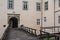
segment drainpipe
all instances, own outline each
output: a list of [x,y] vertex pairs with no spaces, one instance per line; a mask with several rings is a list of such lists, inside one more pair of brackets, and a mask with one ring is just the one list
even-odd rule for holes
[[40,30],[42,30],[43,26],[43,0],[41,0],[41,25]]
[[54,33],[55,31],[55,0],[54,1]]

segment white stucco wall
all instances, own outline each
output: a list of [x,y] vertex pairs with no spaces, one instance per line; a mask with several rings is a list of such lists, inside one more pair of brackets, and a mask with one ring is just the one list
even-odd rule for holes
[[[43,3],[43,7],[44,5],[43,10],[43,27],[49,27],[54,26],[54,0],[44,0]],[[48,10],[45,10],[45,2],[48,1]],[[44,17],[46,17],[46,22],[44,22]]]
[[[18,1],[14,0],[14,10],[10,10],[6,10],[9,12],[7,13],[13,13],[13,11],[16,13],[14,14],[20,14],[20,25],[25,25],[23,26],[29,27],[35,29],[37,29],[39,31],[37,32],[38,34],[40,29],[40,25],[37,25],[37,19],[40,19],[41,17],[40,18],[41,14],[40,16],[41,12],[40,11],[36,11],[36,2],[39,2],[40,4],[40,0],[22,0]],[[23,6],[22,8],[23,4],[23,1],[28,1],[28,10],[23,10]],[[34,1],[34,2],[33,3],[33,1]],[[38,28],[39,28],[39,29],[38,29]]]
[[[55,25],[56,27],[60,26],[60,25],[59,21],[58,16],[60,16],[60,9],[59,4],[59,0],[55,0]],[[60,32],[60,27],[59,30]]]
[[[41,0],[17,0],[19,1],[15,0],[14,1],[14,9],[6,9],[8,8],[7,5],[8,1],[7,3],[8,0],[0,0],[0,6],[1,4],[0,9],[0,38],[1,38],[4,32],[8,26],[8,14],[20,14],[20,22],[19,26],[22,25],[23,25],[30,28],[36,29],[37,31],[36,30],[37,35],[40,34],[39,29],[40,31],[41,23],[41,14],[42,12],[43,16],[42,22],[43,21],[42,27],[50,27],[54,26],[54,0],[47,0],[43,0],[42,9],[42,11],[36,11],[36,2],[42,3],[41,2]],[[57,10],[59,10],[60,8],[58,5],[58,2],[60,1],[56,0],[55,1],[55,11],[57,11],[55,14],[55,24],[56,26],[60,26],[60,24],[58,22],[58,16],[60,16],[60,11]],[[23,10],[23,1],[28,1],[28,10]],[[48,1],[48,10],[45,10],[45,5],[44,5],[46,1]],[[40,25],[37,25],[37,19],[40,19]],[[51,29],[47,31],[46,29],[46,31],[51,33],[52,31],[52,29]],[[44,22],[44,17],[46,17],[46,22]],[[6,27],[3,27],[3,25],[6,25]]]
[[[54,11],[54,0],[44,0],[43,1],[43,25],[42,23],[43,27],[54,27],[54,13],[55,15],[55,25],[56,27],[60,26],[60,24],[58,22],[58,16],[60,16],[60,9],[59,4],[59,0],[55,0],[55,14]],[[58,28],[55,28],[55,32],[54,31],[54,29],[47,29],[44,31],[48,32],[53,33],[51,32],[55,33],[59,32],[58,31]],[[44,6],[45,6],[44,3],[47,1],[48,1],[48,10],[44,10],[45,7]],[[45,21],[47,22],[44,22],[44,18],[45,16],[47,20]],[[60,28],[59,29],[60,31]]]
[[59,4],[59,0],[55,0],[55,11],[60,10]]
[[[38,30],[36,31],[37,35],[41,32],[39,32],[40,29],[40,25],[42,24],[38,25],[37,24],[37,19],[38,19],[42,18],[39,16],[41,16],[41,12],[40,11],[36,11],[36,2],[42,2],[39,0],[17,0],[19,1],[15,0],[14,1],[14,9],[6,9],[8,8],[7,5],[7,1],[9,0],[0,0],[0,6],[1,4],[0,9],[0,38],[1,38],[4,32],[8,25],[8,14],[20,14],[20,25],[22,25],[23,23],[24,26],[32,28]],[[23,7],[23,1],[28,1],[28,10],[23,10],[22,5]],[[3,27],[3,25],[6,25],[6,27]]]
[[[8,25],[7,24],[7,16],[6,13],[7,15],[6,9],[7,11],[6,6],[7,8],[6,0],[0,0],[0,38],[1,38],[4,32]],[[6,27],[3,27],[3,25],[6,25]]]
[[[43,5],[42,3],[43,7],[42,6],[43,10],[42,9],[43,13],[43,25],[42,23],[43,27],[53,27],[54,25],[54,0],[47,0],[43,0]],[[48,10],[45,10],[45,2],[47,2],[48,1]],[[44,31],[51,33],[52,33],[52,29],[47,29]],[[44,17],[46,17],[46,22],[44,22]]]
[[56,12],[55,15],[55,24],[56,26],[60,26],[60,24],[58,20],[60,20],[58,18],[60,15],[60,11],[58,12]]
[[58,21],[58,16],[60,16],[60,10],[59,12],[60,9],[59,4],[59,0],[55,0],[55,13],[56,11],[55,16],[55,24],[56,26],[60,26],[59,22]]

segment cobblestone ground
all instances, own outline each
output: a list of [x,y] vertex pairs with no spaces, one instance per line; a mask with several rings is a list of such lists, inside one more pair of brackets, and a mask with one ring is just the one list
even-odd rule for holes
[[12,30],[11,28],[9,32],[6,40],[38,40],[37,37],[31,35],[21,30],[15,29],[12,28]]

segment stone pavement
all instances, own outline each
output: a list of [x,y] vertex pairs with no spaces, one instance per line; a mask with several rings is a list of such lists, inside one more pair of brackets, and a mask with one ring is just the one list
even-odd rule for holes
[[11,28],[6,39],[7,40],[38,40],[37,37],[31,35],[21,30]]

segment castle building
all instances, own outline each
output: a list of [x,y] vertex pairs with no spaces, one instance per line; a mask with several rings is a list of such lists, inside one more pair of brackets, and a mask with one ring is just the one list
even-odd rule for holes
[[[59,29],[59,26],[60,26],[60,0],[0,0],[0,39],[2,36],[5,30],[6,30],[9,25],[11,28],[20,28],[21,25],[24,25],[25,27],[29,27],[29,28],[36,29],[36,33],[38,35],[40,34],[40,31],[42,29],[43,31],[50,32],[50,33],[57,33]],[[58,28],[55,28],[55,30],[54,30],[54,27],[58,27]],[[49,28],[49,29],[44,29],[44,28]],[[50,28],[52,28],[50,29]],[[56,31],[55,31],[56,30]]]

